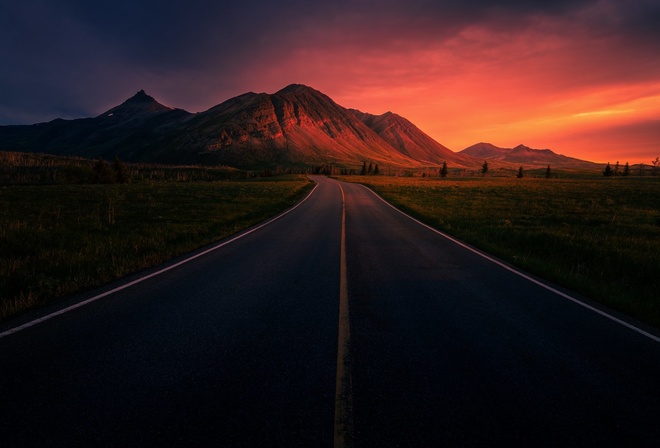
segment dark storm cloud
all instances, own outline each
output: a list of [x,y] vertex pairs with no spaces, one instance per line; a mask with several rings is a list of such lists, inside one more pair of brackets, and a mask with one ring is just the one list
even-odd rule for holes
[[[301,48],[318,48],[321,52],[333,47],[355,47],[364,52],[383,52],[395,47],[402,49],[445,39],[474,24],[502,30],[530,26],[530,20],[540,17],[566,17],[600,33],[627,33],[634,45],[658,45],[658,1],[627,1],[624,10],[611,1],[546,1],[510,0],[506,1],[464,0],[435,1],[427,0],[282,1],[220,2],[209,0],[173,1],[125,0],[93,2],[77,0],[50,1],[27,0],[0,5],[0,98],[0,122],[28,123],[58,117],[88,116],[99,113],[140,88],[157,93],[177,106],[196,108],[209,107],[225,98],[204,98],[207,91],[240,93],[253,87],[243,84],[244,74],[285,63],[290,54]],[[185,98],[189,99],[187,104],[178,103]]]

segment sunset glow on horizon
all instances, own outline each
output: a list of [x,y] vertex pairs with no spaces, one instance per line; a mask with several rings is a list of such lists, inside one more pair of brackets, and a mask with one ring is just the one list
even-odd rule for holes
[[[521,144],[595,162],[647,163],[660,155],[660,41],[660,0],[611,1],[607,0],[535,2],[505,1],[346,1],[309,3],[295,0],[224,6],[193,0],[182,14],[175,3],[147,1],[137,5],[123,1],[95,6],[72,0],[57,8],[31,2],[2,11],[6,21],[0,32],[4,41],[18,44],[0,46],[0,54],[12,68],[0,72],[0,124],[26,124],[58,118],[96,116],[142,89],[166,105],[200,112],[247,91],[272,93],[291,83],[303,83],[324,93],[343,106],[379,115],[389,110],[408,119],[440,143],[457,152],[480,141],[508,148]],[[30,39],[19,39],[35,32]]]

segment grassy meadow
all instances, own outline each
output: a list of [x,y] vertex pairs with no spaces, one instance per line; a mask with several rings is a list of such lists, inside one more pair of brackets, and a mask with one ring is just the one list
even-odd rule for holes
[[[6,181],[0,187],[0,318],[6,318],[27,309],[45,304],[59,297],[104,283],[161,262],[227,236],[276,214],[297,202],[311,189],[312,185],[304,176],[257,177],[240,180],[174,182],[161,179],[177,179],[177,169],[160,167],[153,170],[171,170],[169,175],[158,172],[154,175],[161,181],[149,181],[149,169],[145,167],[130,167],[133,171],[142,173],[136,182],[103,184],[87,183],[61,184],[52,182],[28,184],[24,180],[30,170],[23,166],[16,170],[23,176],[16,185]],[[195,168],[193,179],[206,176],[215,179],[214,169],[204,175],[204,168]],[[191,168],[186,168],[178,173],[188,179]],[[89,171],[90,167],[81,162],[75,169]],[[51,173],[51,168],[44,170],[37,167],[31,171]],[[42,179],[42,175],[36,174],[33,179]],[[12,171],[5,165],[5,172]]]
[[[107,162],[33,154],[0,153],[0,319],[157,264],[253,225],[296,203],[313,187],[304,176],[282,175],[271,177],[272,172],[250,173],[225,167],[181,167]],[[344,180],[363,183],[403,210],[437,228],[539,276],[569,288],[660,329],[660,176],[603,177],[597,173],[570,173],[559,178],[545,179],[541,170],[537,178],[505,176],[440,178],[434,177],[342,176]]]
[[365,184],[396,206],[428,224],[530,272],[576,291],[599,302],[654,326],[660,329],[660,177],[593,177],[561,179],[509,178],[403,178],[372,176],[355,176],[342,179]]

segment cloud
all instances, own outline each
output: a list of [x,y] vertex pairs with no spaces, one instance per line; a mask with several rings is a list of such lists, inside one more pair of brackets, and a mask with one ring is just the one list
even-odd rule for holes
[[597,99],[612,96],[598,93],[642,89],[660,77],[660,2],[648,0],[617,1],[613,0],[496,1],[476,0],[374,0],[217,2],[210,0],[191,0],[185,3],[157,0],[105,2],[28,0],[0,6],[0,58],[10,63],[0,66],[0,123],[28,123],[58,117],[69,118],[99,114],[142,88],[166,104],[199,112],[247,90],[273,92],[292,82],[305,83],[326,93],[341,104],[375,113],[391,110],[406,116],[435,138],[449,146],[475,142],[485,129],[518,130],[526,121],[608,110]]

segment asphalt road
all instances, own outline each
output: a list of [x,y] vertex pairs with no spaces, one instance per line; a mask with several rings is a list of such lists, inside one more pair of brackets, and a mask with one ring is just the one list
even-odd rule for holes
[[[316,177],[319,185],[305,202],[272,223],[179,266],[20,331],[0,336],[0,447],[59,446],[301,446],[515,446],[656,446],[660,436],[660,343],[494,263],[402,215],[361,186]],[[136,276],[68,301],[67,305],[134,282]],[[0,333],[24,322],[25,318],[4,325]]]

